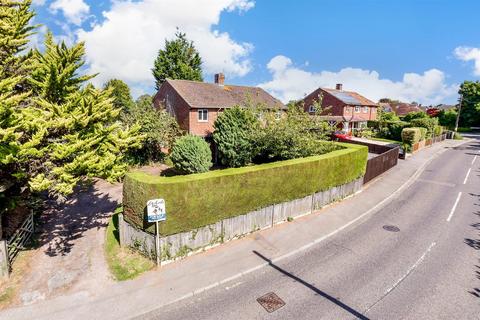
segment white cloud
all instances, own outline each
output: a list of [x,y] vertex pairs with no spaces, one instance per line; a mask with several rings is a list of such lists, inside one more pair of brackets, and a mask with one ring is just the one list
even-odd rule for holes
[[474,75],[480,76],[480,48],[464,47],[457,47],[454,51],[455,56],[459,59],[463,61],[474,61]]
[[251,70],[251,64],[248,56],[254,46],[247,43],[240,43],[233,40],[228,33],[215,30],[214,26],[219,24],[221,12],[235,10],[242,12],[251,8],[255,4],[249,0],[146,0],[137,2],[123,1],[113,1],[111,9],[103,13],[104,21],[96,25],[89,31],[82,29],[77,31],[78,39],[86,42],[87,61],[90,67],[90,72],[100,72],[99,76],[93,80],[97,86],[108,79],[115,77],[122,79],[135,86],[154,86],[154,80],[151,71],[158,50],[163,48],[165,39],[173,39],[177,27],[187,34],[188,38],[193,41],[203,60],[203,71],[208,74],[223,72],[228,76],[243,76]]
[[82,0],[57,0],[50,4],[50,8],[54,14],[60,10],[64,13],[63,14],[68,21],[76,25],[80,25],[87,16],[90,10],[89,5]]
[[425,104],[435,104],[447,101],[453,101],[458,88],[457,84],[449,85],[445,82],[445,74],[437,69],[430,69],[422,74],[412,73],[404,73],[402,81],[395,81],[380,78],[379,72],[355,68],[344,68],[337,72],[323,71],[317,73],[306,71],[294,66],[291,59],[282,55],[278,55],[270,60],[267,66],[272,75],[272,80],[258,85],[267,90],[284,102],[291,100],[298,99],[320,87],[334,88],[336,83],[342,83],[344,90],[357,92],[374,101],[386,97],[408,102],[415,101]]
[[46,0],[33,0],[32,3],[34,5],[41,6],[45,4]]

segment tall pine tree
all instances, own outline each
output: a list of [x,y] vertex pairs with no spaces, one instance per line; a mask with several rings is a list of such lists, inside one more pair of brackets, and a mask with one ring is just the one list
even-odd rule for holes
[[203,81],[201,66],[202,63],[201,58],[192,41],[190,41],[186,38],[186,34],[177,31],[174,40],[166,40],[164,49],[159,51],[158,55],[154,63],[154,68],[151,70],[156,81],[156,88],[159,89],[162,83],[167,79],[178,79],[199,81]]

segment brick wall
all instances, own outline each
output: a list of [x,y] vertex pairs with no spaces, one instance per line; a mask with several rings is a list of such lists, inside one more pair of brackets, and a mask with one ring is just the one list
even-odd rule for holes
[[222,109],[216,109],[208,108],[208,121],[204,122],[198,120],[198,109],[194,108],[189,111],[189,125],[190,123],[189,132],[195,135],[204,137],[208,136],[212,133],[214,129],[213,125],[218,116]]
[[189,132],[189,111],[190,107],[186,102],[171,86],[171,85],[166,82],[160,87],[160,89],[154,97],[154,107],[159,108],[165,108],[176,120],[182,130]]

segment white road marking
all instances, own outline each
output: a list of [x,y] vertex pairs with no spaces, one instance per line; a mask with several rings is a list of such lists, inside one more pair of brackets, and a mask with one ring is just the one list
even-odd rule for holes
[[466,184],[467,181],[471,171],[471,169],[470,167],[467,173],[463,182],[463,184]]
[[475,155],[471,163],[473,165],[477,157],[477,155]]
[[401,278],[396,281],[394,285],[389,288],[389,289],[385,291],[384,295],[386,296],[387,295],[401,283],[417,266],[424,260],[426,256],[436,244],[436,242],[433,242],[422,255],[407,271]]
[[459,193],[449,215],[446,221],[449,222],[450,222],[451,219],[455,211],[459,201],[462,194],[462,192],[459,192]]

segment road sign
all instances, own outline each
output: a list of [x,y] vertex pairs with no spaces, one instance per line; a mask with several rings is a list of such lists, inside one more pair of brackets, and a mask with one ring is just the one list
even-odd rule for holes
[[152,199],[154,200],[149,200],[147,203],[147,218],[148,222],[152,222],[165,221],[166,219],[166,214],[165,203],[164,199]]

